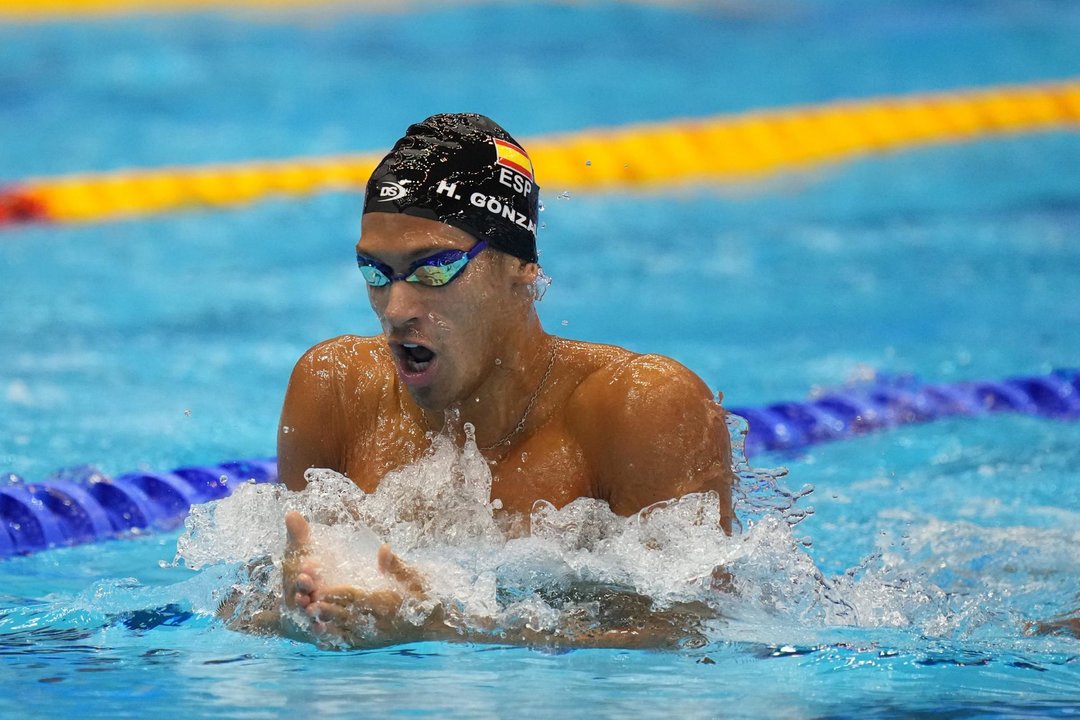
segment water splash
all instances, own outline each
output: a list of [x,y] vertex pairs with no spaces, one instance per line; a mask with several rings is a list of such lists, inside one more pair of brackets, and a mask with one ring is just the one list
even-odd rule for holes
[[780,484],[780,480],[788,475],[788,468],[756,468],[750,465],[745,452],[745,443],[749,428],[747,421],[742,417],[729,412],[725,414],[725,420],[731,439],[733,465],[738,481],[733,489],[736,518],[748,527],[766,517],[779,515],[791,528],[814,513],[812,506],[798,506],[799,501],[811,495],[814,489],[812,485],[804,485],[797,493]]
[[[387,475],[374,493],[366,494],[341,474],[326,470],[308,471],[308,490],[295,494],[280,486],[250,485],[238,488],[232,496],[194,509],[177,546],[177,561],[206,572],[224,564],[253,569],[230,586],[241,598],[232,617],[242,620],[279,601],[285,536],[283,517],[288,510],[298,510],[311,521],[313,542],[327,582],[373,587],[388,581],[374,568],[378,546],[384,542],[426,578],[429,602],[404,606],[402,615],[420,625],[437,604],[444,608],[448,624],[463,633],[499,635],[521,629],[555,635],[638,622],[643,616],[696,610],[680,616],[685,637],[701,632],[707,640],[783,637],[785,642],[813,642],[839,628],[899,629],[918,635],[958,640],[988,637],[988,626],[1000,635],[1002,624],[1019,631],[1022,617],[994,600],[1008,593],[1008,579],[979,587],[976,580],[981,529],[931,523],[911,531],[901,544],[892,543],[840,576],[829,577],[819,569],[794,529],[811,511],[797,505],[812,489],[790,492],[778,483],[784,472],[752,469],[739,443],[746,424],[730,421],[739,480],[736,510],[741,519],[741,531],[729,537],[721,531],[718,500],[713,493],[696,494],[654,505],[631,517],[618,517],[601,501],[581,498],[560,509],[538,501],[527,518],[508,515],[490,498],[492,474],[470,436],[462,450],[447,437],[436,436],[423,460]],[[964,572],[944,572],[935,542],[951,533],[968,538],[964,544],[954,539],[950,559]],[[996,540],[998,550],[1051,542],[1066,548],[1068,538],[1020,538],[1006,534]]]

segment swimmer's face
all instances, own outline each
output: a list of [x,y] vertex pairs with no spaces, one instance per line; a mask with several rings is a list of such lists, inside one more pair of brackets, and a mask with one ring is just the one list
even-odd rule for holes
[[[399,377],[419,406],[439,412],[473,395],[493,367],[509,334],[524,325],[518,314],[529,308],[523,290],[535,275],[535,267],[494,250],[483,250],[449,283],[438,288],[400,280],[380,287],[368,285],[369,301],[379,320]],[[364,216],[357,252],[391,267],[396,274],[407,272],[412,262],[447,250],[470,250],[477,240],[462,230],[434,221],[401,214],[369,213]]]

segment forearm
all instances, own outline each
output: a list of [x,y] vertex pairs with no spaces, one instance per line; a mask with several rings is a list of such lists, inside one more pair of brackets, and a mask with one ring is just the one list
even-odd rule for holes
[[1042,635],[1070,635],[1080,639],[1080,607],[1070,612],[1049,619],[1028,624],[1028,631]]
[[494,618],[450,616],[438,605],[418,626],[398,616],[378,619],[364,613],[331,627],[321,627],[300,609],[284,607],[279,598],[264,596],[259,603],[234,592],[220,607],[218,614],[233,630],[262,635],[275,635],[328,648],[347,649],[367,649],[424,641],[459,642],[483,644],[501,644],[551,648],[673,649],[700,646],[706,642],[700,624],[716,615],[711,609],[700,603],[680,605],[664,610],[648,609],[645,597],[635,610],[628,613],[625,604],[617,610],[609,607],[597,617],[583,612],[564,610],[557,626],[552,628],[535,628],[526,623],[500,625]]
[[653,610],[629,623],[618,625],[600,625],[584,623],[566,622],[556,630],[547,632],[523,629],[516,644],[541,647],[610,648],[637,649],[673,649],[703,646],[707,641],[701,629],[701,622],[713,614],[702,612],[704,606],[695,608],[680,607],[661,611]]
[[346,645],[350,647],[375,647],[418,641],[432,641],[519,645],[532,647],[589,648],[670,649],[701,646],[706,642],[702,627],[703,623],[717,617],[716,611],[702,603],[684,603],[660,610],[652,608],[650,599],[630,591],[593,588],[591,592],[575,593],[575,601],[560,608],[559,620],[554,627],[536,627],[527,622],[491,617],[471,617],[447,611],[439,604],[419,626],[400,621],[384,627],[382,633],[371,633],[372,625],[369,620],[360,631],[349,633]]

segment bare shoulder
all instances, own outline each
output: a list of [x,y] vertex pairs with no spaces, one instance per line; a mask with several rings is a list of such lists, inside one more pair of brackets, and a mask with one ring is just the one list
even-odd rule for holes
[[290,380],[286,400],[295,395],[301,406],[307,401],[311,412],[333,412],[342,431],[363,429],[374,420],[373,414],[380,405],[384,403],[386,394],[395,386],[393,362],[385,343],[380,336],[363,336],[343,335],[319,343],[308,350],[298,362]]
[[357,362],[366,364],[379,362],[380,355],[385,355],[385,347],[378,336],[364,336],[342,335],[319,342],[304,353],[298,364],[316,371],[320,370],[325,372],[336,369],[342,369]]
[[717,491],[726,528],[730,523],[731,464],[730,447],[722,410],[713,392],[699,376],[672,358],[651,354],[638,354],[623,350],[618,353],[600,352],[596,366],[584,377],[567,402],[567,426],[583,453],[596,483],[597,492],[617,513],[632,514],[653,503],[694,492]]
[[370,337],[343,335],[320,342],[305,352],[296,365],[292,382],[302,381],[319,386],[324,390],[349,388],[361,390],[378,385],[377,381],[384,380],[381,376],[391,371],[390,359],[384,344],[378,336]]
[[593,364],[569,399],[570,408],[573,414],[589,418],[612,417],[612,413],[622,416],[673,409],[685,409],[685,403],[695,401],[715,402],[714,395],[702,379],[689,369],[672,358],[655,354],[639,354],[626,350],[609,346],[594,346],[598,349],[593,356]]
[[303,354],[295,365],[285,395],[278,432],[278,469],[281,480],[292,490],[302,489],[306,484],[302,474],[310,467],[325,467],[344,472],[344,450],[350,433],[358,430],[357,423],[370,422],[371,409],[378,404],[380,388],[387,386],[383,375],[388,372],[389,359],[378,338],[342,336],[318,343]]

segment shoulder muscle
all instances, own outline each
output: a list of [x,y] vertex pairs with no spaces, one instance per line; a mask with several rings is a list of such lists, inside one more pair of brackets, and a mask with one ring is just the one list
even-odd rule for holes
[[278,463],[279,477],[290,489],[297,490],[307,486],[302,474],[310,467],[323,467],[343,471],[343,444],[346,420],[345,393],[349,378],[355,374],[357,362],[364,364],[369,339],[343,336],[322,342],[308,350],[296,363],[287,388],[278,430]]
[[654,503],[694,492],[715,491],[720,495],[722,515],[729,519],[732,476],[729,439],[721,408],[710,390],[700,378],[675,360],[657,355],[631,355],[599,369],[583,382],[573,397],[572,429],[586,456],[600,492],[619,514],[631,514]]

